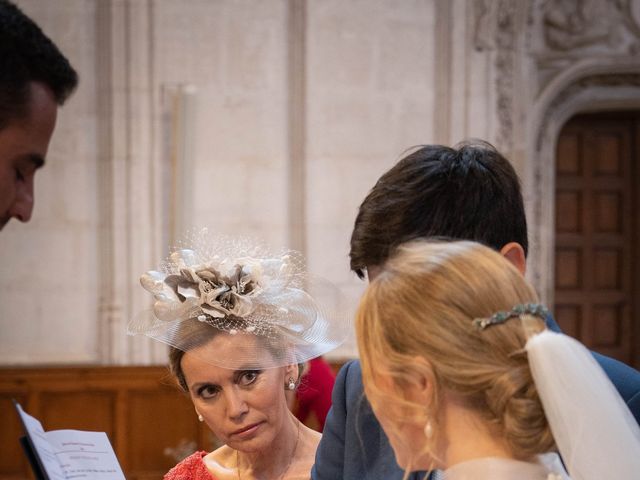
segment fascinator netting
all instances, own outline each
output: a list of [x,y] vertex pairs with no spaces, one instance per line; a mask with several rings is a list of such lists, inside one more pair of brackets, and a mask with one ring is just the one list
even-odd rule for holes
[[140,279],[143,288],[153,295],[154,302],[152,308],[134,317],[128,325],[128,334],[141,334],[186,352],[201,346],[206,339],[216,335],[216,342],[227,342],[231,345],[255,345],[255,348],[236,348],[233,355],[207,354],[207,362],[225,368],[269,368],[304,362],[324,354],[340,345],[349,334],[351,325],[349,311],[346,300],[332,283],[307,272],[303,256],[298,252],[291,250],[274,250],[253,239],[227,237],[209,234],[208,230],[204,229],[188,234],[157,269],[146,272]]

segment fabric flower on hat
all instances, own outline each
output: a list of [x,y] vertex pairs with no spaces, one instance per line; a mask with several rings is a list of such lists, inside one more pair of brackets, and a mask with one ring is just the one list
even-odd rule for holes
[[224,259],[214,258],[204,264],[196,264],[197,254],[192,250],[182,249],[171,253],[170,262],[177,267],[177,272],[168,274],[157,271],[149,271],[141,276],[141,285],[156,298],[153,310],[157,318],[164,321],[170,321],[181,318],[207,316],[213,318],[225,318],[229,316],[244,318],[252,314],[258,305],[253,300],[265,291],[264,284],[268,290],[283,289],[290,281],[288,261],[291,257],[284,255],[279,258],[256,259],[247,256],[235,259]]
[[209,334],[208,327],[232,336],[249,335],[246,343],[260,348],[247,350],[240,358],[215,357],[207,360],[221,367],[235,369],[253,365],[260,368],[268,368],[304,362],[323,354],[341,344],[350,332],[350,315],[341,292],[332,284],[307,272],[303,255],[295,250],[272,250],[262,243],[247,238],[210,235],[206,228],[188,234],[158,267],[143,274],[140,281],[145,290],[154,295],[152,308],[141,311],[130,320],[126,331],[131,335],[143,335],[184,351],[194,349]]

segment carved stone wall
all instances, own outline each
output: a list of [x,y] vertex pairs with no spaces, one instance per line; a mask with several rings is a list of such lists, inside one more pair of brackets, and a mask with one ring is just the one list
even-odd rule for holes
[[[377,178],[414,145],[428,143],[454,144],[467,137],[481,137],[495,144],[512,161],[522,179],[530,228],[529,275],[546,301],[552,300],[553,270],[554,155],[557,133],[570,115],[587,110],[638,106],[640,0],[410,0],[324,1],[292,0],[236,0],[176,2],[172,0],[58,0],[54,2],[23,0],[18,2],[69,55],[81,74],[81,88],[61,111],[47,166],[39,176],[35,217],[29,225],[11,224],[0,233],[0,329],[0,363],[151,363],[165,361],[164,347],[124,336],[127,319],[149,306],[136,281],[140,273],[157,264],[177,234],[189,225],[213,224],[219,231],[259,236],[276,245],[293,246],[306,253],[311,271],[333,280],[354,303],[364,287],[348,270],[349,237],[358,205]],[[352,342],[337,354],[353,357],[356,348]]]
[[553,302],[554,242],[555,220],[554,216],[555,148],[558,135],[564,123],[573,115],[586,111],[631,109],[640,107],[640,92],[638,81],[640,70],[640,3],[636,0],[614,1],[605,0],[561,1],[557,0],[548,2],[532,1],[527,35],[526,54],[530,56],[532,77],[530,84],[535,94],[525,123],[528,134],[526,153],[529,160],[527,171],[533,251],[531,276],[548,303]]
[[478,2],[475,13],[475,47],[492,51],[495,59],[495,110],[497,118],[496,144],[515,165],[522,179],[529,224],[530,248],[528,263],[528,275],[548,303],[553,301],[554,189],[555,143],[562,125],[575,113],[603,109],[638,108],[637,74],[640,70],[640,2],[636,0],[538,0],[526,2],[503,0],[497,2]]
[[532,2],[529,40],[529,48],[532,53],[536,68],[538,91],[542,90],[553,78],[576,63],[584,59],[598,57],[602,58],[636,56],[640,53],[640,2],[633,0],[555,0]]

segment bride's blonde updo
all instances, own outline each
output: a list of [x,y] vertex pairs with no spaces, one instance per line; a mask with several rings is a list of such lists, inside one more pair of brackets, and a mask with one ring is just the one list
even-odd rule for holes
[[[484,420],[486,428],[497,438],[502,438],[506,449],[516,458],[524,460],[554,449],[554,441],[532,378],[524,348],[527,338],[523,322],[535,331],[545,329],[544,320],[529,315],[481,330],[472,324],[475,319],[489,318],[498,312],[511,310],[516,305],[537,302],[537,295],[518,270],[498,253],[475,242],[438,242],[414,241],[399,247],[369,286],[360,303],[356,323],[364,381],[370,402],[384,402],[385,408],[394,407],[409,419],[433,423],[433,435],[425,448],[428,454],[438,457],[432,448],[441,440],[438,422],[445,393],[453,395]],[[416,404],[403,395],[403,387],[413,382],[420,368],[422,374],[433,380],[434,393],[428,405]],[[376,386],[376,377],[381,373],[389,374],[397,387],[392,395]],[[424,358],[429,366],[415,361],[416,357]]]

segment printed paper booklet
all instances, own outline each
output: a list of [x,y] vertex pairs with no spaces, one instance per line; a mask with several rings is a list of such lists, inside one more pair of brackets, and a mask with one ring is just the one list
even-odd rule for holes
[[14,401],[17,410],[27,435],[20,440],[37,479],[49,480],[87,479],[98,480],[126,480],[106,433],[74,430],[58,430],[45,432],[39,420],[25,413],[20,404]]

